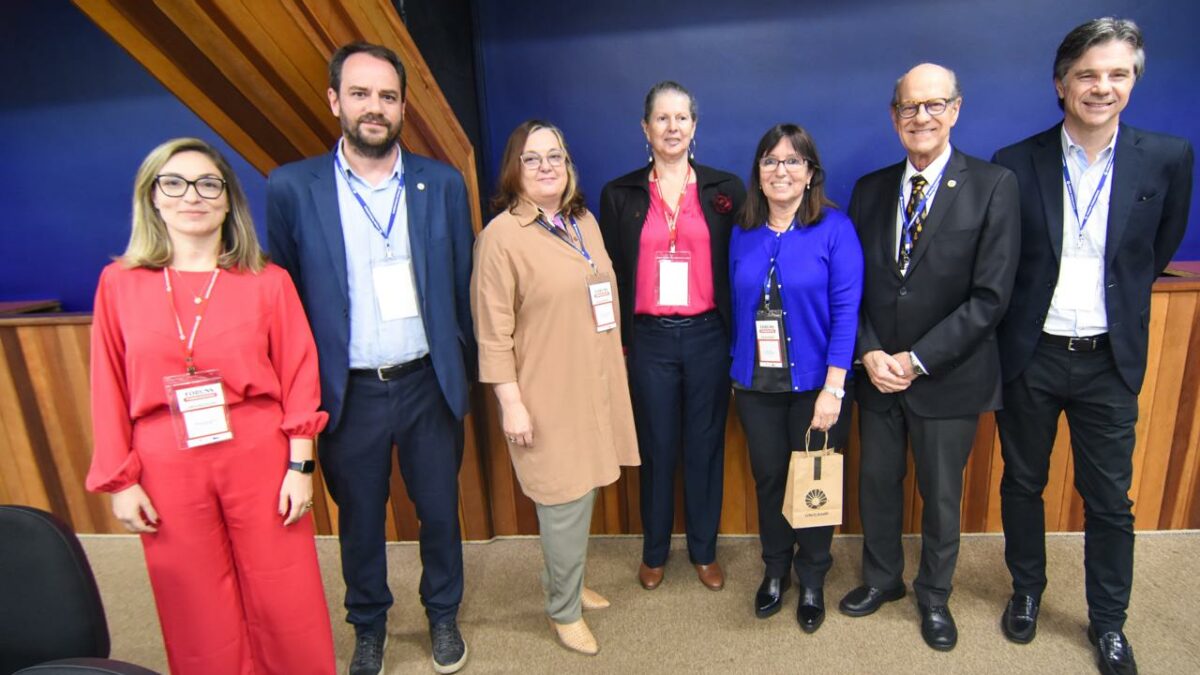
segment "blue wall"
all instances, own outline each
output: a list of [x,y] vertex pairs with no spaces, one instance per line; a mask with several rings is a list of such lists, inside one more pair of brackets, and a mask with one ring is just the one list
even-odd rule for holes
[[0,299],[58,298],[68,311],[90,311],[98,273],[111,257],[124,251],[130,228],[132,182],[141,161],[155,145],[176,136],[195,136],[215,143],[231,162],[245,188],[261,235],[265,208],[265,178],[222,142],[211,130],[67,0],[18,0],[0,5],[0,63],[4,63],[6,91],[0,103],[0,136],[5,160],[0,166],[0,194],[6,207],[0,221]]
[[[1040,0],[942,0],[807,2],[764,0],[739,6],[726,1],[618,0],[581,4],[547,0],[519,3],[479,2],[477,9],[487,146],[483,152],[491,182],[508,133],[530,116],[547,119],[563,128],[593,209],[603,183],[647,161],[639,123],[644,94],[655,81],[674,78],[692,90],[700,105],[697,160],[748,177],[757,140],[774,123],[793,120],[812,131],[827,169],[832,197],[844,206],[857,176],[903,158],[886,109],[895,79],[918,61],[935,61],[957,70],[964,93],[964,106],[951,140],[962,150],[987,158],[997,149],[1044,129],[1061,119],[1051,79],[1054,51],[1067,30],[1093,17],[1114,14],[1138,20],[1147,40],[1147,77],[1137,84],[1122,120],[1141,127],[1200,140],[1200,53],[1195,44],[1195,27],[1200,24],[1200,3],[1162,0],[1051,2]],[[1189,234],[1177,259],[1200,259],[1200,194],[1193,201]]]

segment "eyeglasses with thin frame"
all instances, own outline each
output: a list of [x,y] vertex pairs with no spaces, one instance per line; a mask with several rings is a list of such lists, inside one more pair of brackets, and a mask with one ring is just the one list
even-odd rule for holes
[[564,153],[557,152],[552,152],[544,157],[536,153],[528,153],[520,155],[520,160],[525,169],[535,171],[541,167],[543,160],[553,168],[560,168],[566,163],[567,159]]
[[164,174],[156,177],[155,182],[160,192],[166,197],[179,198],[185,195],[189,187],[194,187],[197,194],[202,198],[211,200],[219,198],[224,192],[226,188],[226,181],[220,178],[212,176],[203,176],[194,180],[188,180],[174,174]]
[[918,113],[920,108],[924,106],[925,112],[931,116],[938,116],[944,113],[952,103],[959,99],[955,98],[938,98],[921,101],[908,101],[895,104],[894,108],[898,117],[902,119],[909,119],[915,117]]
[[769,156],[761,157],[758,163],[761,171],[768,173],[776,171],[777,167],[782,164],[788,172],[798,172],[808,164],[807,160],[801,157],[793,156],[788,157],[781,160],[777,158]]

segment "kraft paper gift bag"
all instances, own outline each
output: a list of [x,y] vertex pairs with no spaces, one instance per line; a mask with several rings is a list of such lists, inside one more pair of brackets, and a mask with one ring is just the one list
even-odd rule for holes
[[840,525],[842,521],[843,485],[843,456],[828,446],[828,436],[826,432],[824,447],[815,451],[809,451],[811,428],[806,433],[804,450],[793,452],[790,460],[782,512],[793,528],[802,528]]

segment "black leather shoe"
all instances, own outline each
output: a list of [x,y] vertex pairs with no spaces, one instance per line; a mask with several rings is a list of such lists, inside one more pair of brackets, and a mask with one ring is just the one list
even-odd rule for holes
[[813,588],[801,587],[800,597],[797,607],[797,620],[802,630],[806,633],[814,633],[822,624],[825,617],[825,608],[822,588]]
[[765,575],[755,597],[755,615],[759,618],[766,618],[772,616],[780,610],[783,596],[790,585],[790,575],[786,574],[782,577],[776,578]]
[[1031,595],[1021,594],[1014,594],[1010,599],[1001,618],[1001,625],[1003,633],[1010,641],[1021,644],[1030,643],[1035,637],[1040,606],[1038,600]]
[[948,606],[942,605],[929,606],[922,604],[918,604],[921,615],[921,633],[926,643],[932,648],[939,651],[950,651],[957,645],[957,630],[956,625]]
[[843,597],[839,604],[839,611],[847,616],[858,617],[867,616],[878,610],[883,603],[898,600],[904,597],[906,593],[906,587],[902,585],[896,588],[886,590],[864,585],[856,588]]
[[1137,668],[1132,648],[1128,641],[1122,632],[1112,631],[1097,635],[1095,628],[1089,624],[1088,631],[1088,639],[1096,647],[1099,672],[1105,675],[1137,675]]

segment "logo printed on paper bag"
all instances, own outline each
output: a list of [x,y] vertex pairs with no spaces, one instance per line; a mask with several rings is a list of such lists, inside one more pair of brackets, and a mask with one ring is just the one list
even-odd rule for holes
[[821,489],[814,489],[805,494],[805,504],[811,509],[819,509],[826,505],[828,501],[826,494]]

